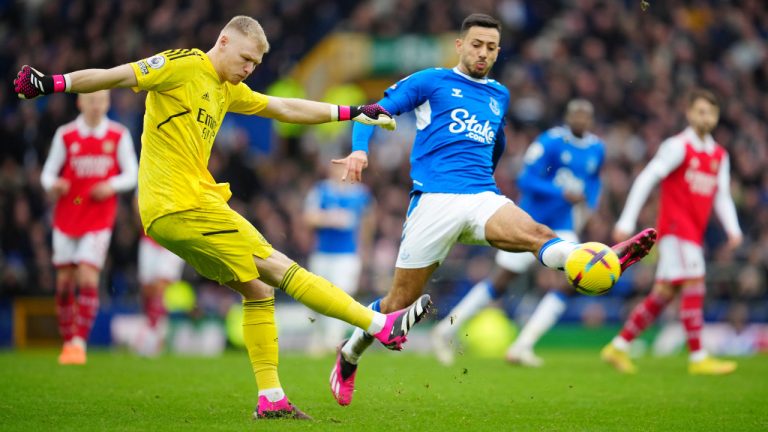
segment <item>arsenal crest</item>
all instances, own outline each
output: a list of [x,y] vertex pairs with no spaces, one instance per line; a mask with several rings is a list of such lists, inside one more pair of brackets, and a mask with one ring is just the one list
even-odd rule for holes
[[115,149],[116,146],[113,140],[105,140],[103,144],[103,152],[106,153],[113,153]]

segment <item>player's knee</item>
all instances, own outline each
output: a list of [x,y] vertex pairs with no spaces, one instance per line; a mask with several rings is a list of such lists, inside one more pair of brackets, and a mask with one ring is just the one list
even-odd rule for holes
[[100,269],[91,265],[87,264],[81,264],[77,270],[77,281],[79,286],[97,286],[99,281],[100,275]]
[[245,282],[235,281],[231,281],[226,283],[227,286],[238,292],[243,296],[245,300],[259,300],[274,297],[274,288],[270,285],[259,280],[255,278],[255,280]]
[[70,292],[74,292],[76,287],[76,276],[74,272],[60,272],[57,274],[56,285],[56,291],[60,293]]
[[679,291],[680,287],[675,285],[669,284],[656,284],[653,289],[654,293],[667,301],[671,301],[676,295]]
[[275,250],[272,255],[263,259],[254,255],[254,261],[259,271],[261,280],[266,283],[271,285],[278,286],[281,282],[286,272],[295,262],[282,253]]

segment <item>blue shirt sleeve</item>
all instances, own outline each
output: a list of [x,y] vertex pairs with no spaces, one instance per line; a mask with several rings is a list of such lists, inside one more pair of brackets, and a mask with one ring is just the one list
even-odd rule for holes
[[353,125],[352,136],[352,152],[356,151],[361,150],[367,153],[369,149],[369,141],[373,134],[376,126],[362,124],[357,122]]
[[403,113],[412,111],[427,100],[435,87],[436,82],[442,79],[439,69],[428,69],[413,74],[401,80],[397,83],[389,87],[385,92],[385,99],[389,100],[391,104],[387,109],[394,115],[399,115]]
[[[385,92],[385,97],[378,102],[381,106],[394,115],[399,115],[403,113],[412,111],[417,107],[426,101],[435,81],[440,78],[434,76],[437,69],[431,69],[415,73],[401,80],[388,88]],[[353,127],[352,138],[352,151],[360,150],[368,152],[369,146],[369,142],[375,130],[375,126],[361,124],[356,122]]]
[[551,145],[544,135],[540,135],[528,148],[525,155],[525,164],[523,169],[518,177],[517,182],[518,186],[523,193],[531,193],[539,195],[552,196],[562,196],[563,192],[561,188],[555,185],[551,180],[547,180],[547,170],[549,167],[549,158],[551,150]]
[[[369,149],[369,142],[377,126],[363,124],[358,122],[354,122],[352,133],[352,151],[362,150],[367,153]],[[378,102],[381,106],[394,115],[393,109],[394,103],[386,97]]]

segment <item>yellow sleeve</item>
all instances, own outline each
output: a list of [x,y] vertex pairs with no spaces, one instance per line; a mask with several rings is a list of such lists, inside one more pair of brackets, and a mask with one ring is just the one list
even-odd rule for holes
[[189,81],[193,75],[197,73],[202,64],[203,59],[201,51],[197,49],[176,49],[165,51],[150,57],[130,64],[136,76],[138,84],[133,90],[158,91],[166,91],[179,86]]
[[241,82],[238,85],[229,85],[230,93],[230,103],[227,111],[250,115],[257,114],[265,108],[268,102],[268,99],[266,95],[253,91],[245,84]]

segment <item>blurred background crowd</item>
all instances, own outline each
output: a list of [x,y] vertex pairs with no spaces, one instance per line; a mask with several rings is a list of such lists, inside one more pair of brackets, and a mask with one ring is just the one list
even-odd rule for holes
[[[526,147],[542,131],[560,123],[566,102],[575,96],[589,99],[596,107],[595,132],[606,141],[608,157],[603,173],[604,187],[599,210],[587,224],[581,238],[610,243],[610,234],[635,176],[653,155],[661,142],[684,128],[684,94],[696,84],[714,90],[721,99],[721,120],[714,137],[731,152],[732,190],[746,242],[736,251],[725,250],[722,230],[714,220],[707,234],[708,268],[707,319],[738,324],[768,321],[768,126],[768,7],[760,0],[653,0],[645,13],[637,0],[564,0],[545,2],[530,0],[288,0],[155,0],[151,1],[115,0],[0,0],[1,72],[5,82],[0,104],[0,303],[19,296],[52,295],[54,288],[50,244],[50,206],[38,179],[55,129],[76,116],[73,95],[58,95],[20,104],[9,89],[18,67],[29,63],[48,73],[122,64],[171,48],[196,47],[208,51],[222,26],[235,14],[248,14],[262,22],[272,47],[263,64],[247,82],[254,90],[269,93],[325,37],[340,30],[385,39],[410,34],[455,35],[463,17],[472,12],[486,12],[501,19],[503,26],[501,55],[491,75],[508,87],[512,96],[508,116],[508,147],[496,173],[499,186],[508,197],[517,198],[516,179]],[[330,135],[317,128],[290,129],[250,128],[243,119],[223,125],[209,165],[216,179],[232,185],[232,206],[246,216],[275,247],[303,264],[312,249],[313,235],[302,219],[303,200],[314,182],[324,177],[331,157],[342,156],[349,150],[349,126]],[[364,269],[360,297],[364,300],[386,291],[392,273],[409,191],[408,154],[415,126],[405,117],[394,134],[377,133],[365,179],[377,201],[375,241],[364,253]],[[130,196],[123,197],[102,286],[103,307],[138,308],[136,272],[137,244],[141,228]],[[634,268],[606,298],[580,299],[566,315],[568,320],[590,323],[619,322],[634,299],[651,289],[655,257]],[[442,311],[491,269],[493,253],[489,248],[457,247],[430,285]],[[110,116],[128,126],[139,149],[144,94],[113,90]],[[227,290],[186,271],[185,276],[197,288],[199,313],[221,315],[237,299]],[[520,294],[504,302],[511,309],[523,307],[555,281],[544,271],[518,284]],[[640,216],[639,226],[653,226],[656,213],[655,201],[651,199]],[[378,77],[390,83],[404,76],[400,74]]]

